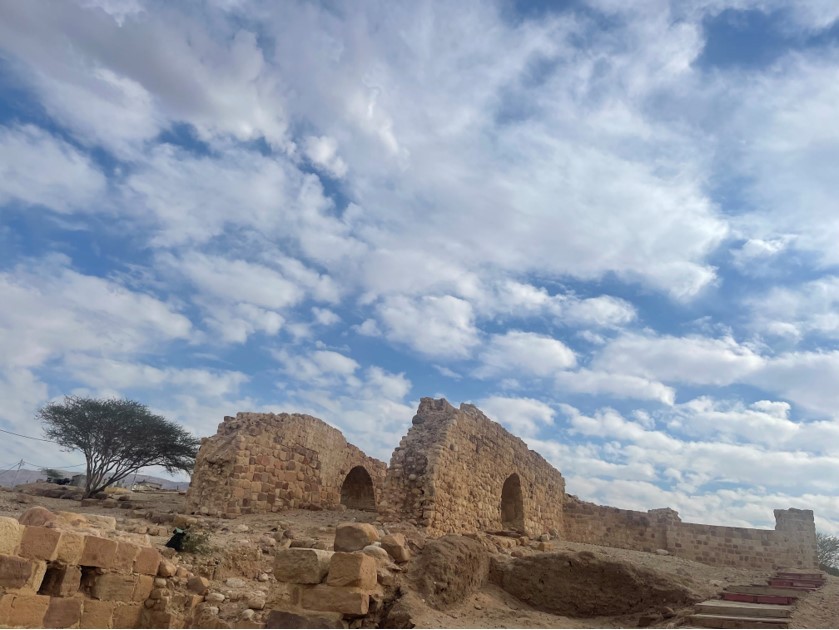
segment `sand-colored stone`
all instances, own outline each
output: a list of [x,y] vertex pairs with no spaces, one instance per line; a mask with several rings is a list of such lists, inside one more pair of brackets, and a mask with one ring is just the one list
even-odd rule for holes
[[70,597],[74,595],[79,591],[81,576],[81,571],[79,566],[54,564],[47,569],[43,580],[39,589],[39,593],[55,597]]
[[275,556],[274,569],[275,578],[279,581],[300,584],[319,584],[328,573],[330,561],[333,555],[333,551],[303,548],[290,548],[278,551]]
[[70,628],[77,627],[81,619],[83,600],[79,598],[61,597],[50,597],[48,608],[43,620],[43,628]]
[[379,536],[378,532],[374,526],[368,523],[341,523],[336,528],[334,546],[335,551],[348,552],[360,551],[366,546],[379,540]]
[[160,554],[156,549],[149,547],[142,547],[134,561],[134,572],[141,574],[154,576],[157,575],[161,560]]
[[340,613],[352,616],[362,616],[368,613],[369,605],[369,594],[356,588],[340,587],[334,587],[325,584],[321,584],[305,590],[302,594],[302,605],[305,609]]
[[407,562],[411,556],[404,534],[399,533],[395,534],[389,534],[383,537],[381,541],[381,546],[396,562],[401,563]]
[[367,590],[375,589],[377,581],[377,565],[375,560],[367,554],[358,552],[354,553],[337,552],[332,556],[326,581],[327,585],[343,587],[356,587]]
[[91,596],[96,599],[107,601],[112,601],[131,602],[137,582],[139,576],[111,573],[107,573],[97,577],[91,590]]
[[63,531],[57,547],[55,556],[55,560],[65,564],[77,565],[80,561],[84,550],[85,542],[85,535],[78,532],[70,531]]
[[117,548],[117,542],[112,540],[94,536],[85,536],[85,542],[82,555],[79,561],[79,565],[109,569],[113,566]]
[[112,567],[115,571],[127,573],[133,571],[134,564],[135,560],[138,555],[140,550],[140,546],[131,542],[122,541],[118,541],[117,547]]
[[103,601],[92,599],[83,599],[83,608],[79,628],[114,628],[113,623],[114,609],[116,605],[114,602]]
[[0,610],[4,611],[2,624],[13,627],[20,627],[39,628],[44,627],[44,620],[50,601],[50,597],[33,594],[17,594],[4,596],[11,598],[6,605],[0,603]]
[[7,590],[17,590],[24,589],[37,591],[41,584],[46,568],[46,562],[37,560],[7,555],[0,555],[0,588]]
[[27,526],[21,538],[18,554],[22,557],[38,560],[42,560],[49,561],[55,559],[61,536],[61,531],[54,529],[38,526]]
[[17,520],[7,517],[0,517],[0,554],[12,555],[16,553],[24,531],[24,526],[20,524]]

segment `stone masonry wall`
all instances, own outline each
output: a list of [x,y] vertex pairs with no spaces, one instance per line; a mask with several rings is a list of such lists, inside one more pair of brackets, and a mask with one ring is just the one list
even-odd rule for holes
[[581,501],[568,494],[564,508],[564,537],[570,541],[646,551],[666,550],[673,555],[713,565],[772,570],[783,568],[813,568],[817,567],[815,529],[812,510],[775,510],[776,526],[774,530],[765,530],[737,527],[716,526],[682,522],[675,511],[668,509],[653,510],[642,512],[607,507]]
[[291,508],[317,508],[336,509],[342,502],[342,486],[352,470],[360,466],[364,471],[355,471],[345,491],[351,502],[358,499],[365,489],[353,485],[360,479],[365,481],[368,475],[372,486],[369,499],[363,502],[364,509],[372,509],[379,501],[386,470],[385,463],[368,456],[345,439],[341,432],[318,419],[304,414],[273,414],[239,413],[234,417],[225,417],[215,436],[202,441],[187,497],[188,509],[194,513],[231,517],[241,514],[273,512]]
[[463,403],[458,410],[442,399],[423,398],[412,422],[413,426],[394,452],[385,482],[384,498],[380,510],[385,520],[407,520],[434,534],[511,529],[519,529],[530,535],[563,531],[563,513],[564,481],[560,473],[538,454],[528,449],[525,443],[488,418],[474,406]]

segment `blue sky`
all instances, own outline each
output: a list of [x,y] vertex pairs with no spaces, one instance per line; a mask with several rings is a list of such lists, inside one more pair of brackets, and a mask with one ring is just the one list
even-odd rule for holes
[[[639,510],[667,506],[699,522],[772,526],[772,508],[814,508],[819,528],[839,534],[839,348],[839,219],[835,166],[839,157],[839,5],[824,2],[756,0],[512,2],[282,3],[230,0],[207,3],[81,0],[4,3],[0,11],[0,429],[39,436],[34,410],[66,394],[132,396],[205,437],[227,415],[246,410],[309,412],[333,424],[366,451],[387,461],[423,395],[475,403],[549,459],[567,478],[569,491],[587,500]],[[82,461],[47,444],[6,436],[0,445],[0,465],[25,460],[67,466]]]

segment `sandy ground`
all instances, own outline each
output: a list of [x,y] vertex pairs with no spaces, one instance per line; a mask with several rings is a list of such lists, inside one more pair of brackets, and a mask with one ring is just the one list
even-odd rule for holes
[[[424,604],[420,594],[409,592],[406,596],[411,604],[414,624],[422,628],[637,628],[640,614],[617,617],[573,618],[558,616],[536,610],[493,585],[489,585],[449,609],[436,610]],[[375,522],[375,514],[353,511],[346,512],[292,510],[281,513],[243,516],[234,520],[206,519],[205,524],[216,554],[223,558],[238,546],[258,545],[260,540],[272,536],[279,530],[291,530],[296,538],[311,538],[331,545],[336,524],[347,521]],[[673,575],[675,580],[688,585],[700,595],[711,599],[729,584],[763,583],[770,573],[723,567],[714,567],[670,556],[558,541],[555,545],[556,550],[595,550],[614,559]],[[830,576],[824,588],[799,600],[791,620],[793,628],[839,628],[839,578]],[[0,492],[0,515],[16,517],[33,505],[42,505],[48,509],[100,514],[116,517],[120,528],[128,528],[142,521],[123,510],[80,506],[78,501],[21,495],[11,492]],[[135,493],[130,500],[139,508],[161,513],[183,511],[184,496],[175,492],[154,493]],[[242,562],[242,577],[253,580],[258,571],[270,572],[271,554],[262,554],[254,563]],[[655,621],[650,627],[676,627],[685,623],[693,608],[674,610],[675,616]],[[170,526],[164,526],[160,535],[150,537],[153,544],[161,546],[168,540]],[[219,562],[217,557],[185,558],[196,565]],[[235,558],[228,565],[236,567]],[[220,589],[224,577],[216,584]],[[247,531],[241,531],[243,525],[247,525]]]

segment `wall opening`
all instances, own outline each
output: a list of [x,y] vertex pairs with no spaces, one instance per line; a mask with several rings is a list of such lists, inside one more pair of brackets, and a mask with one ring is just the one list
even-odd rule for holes
[[350,470],[343,483],[341,489],[341,503],[349,509],[353,509],[369,511],[376,511],[376,506],[374,488],[372,480],[366,469],[362,466],[357,466]]
[[501,517],[502,527],[505,529],[524,532],[524,510],[520,479],[517,473],[512,473],[505,481],[502,488],[501,501]]

